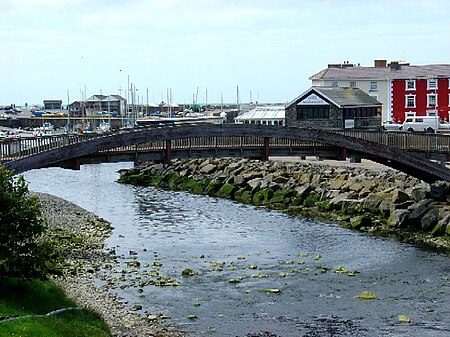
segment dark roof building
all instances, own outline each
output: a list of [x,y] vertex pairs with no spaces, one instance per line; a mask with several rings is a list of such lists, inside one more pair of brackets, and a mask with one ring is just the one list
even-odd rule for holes
[[292,101],[286,106],[285,119],[286,126],[293,126],[311,128],[343,129],[346,128],[356,128],[379,127],[381,124],[381,103],[358,88],[340,87],[312,87]]

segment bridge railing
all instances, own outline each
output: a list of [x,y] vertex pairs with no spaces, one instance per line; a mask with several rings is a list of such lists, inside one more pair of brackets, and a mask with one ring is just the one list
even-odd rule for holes
[[76,135],[61,135],[38,137],[31,137],[15,139],[4,139],[0,141],[0,160],[1,162],[17,159],[53,149],[62,147],[68,145],[78,143],[97,137],[99,135],[91,134],[78,134]]
[[[441,153],[450,151],[450,135],[442,134],[422,134],[402,132],[385,132],[354,130],[341,130],[335,132],[346,136],[379,143],[387,146],[410,151],[416,151]],[[78,134],[76,135],[63,135],[0,140],[0,161],[4,162],[17,159],[64,146],[85,141],[93,138],[103,136],[95,134]],[[264,146],[264,141],[263,137],[244,136],[240,137],[236,136],[228,137],[196,137],[184,139],[171,140],[171,146],[173,149],[206,148],[244,148]],[[272,138],[270,140],[269,147],[289,147],[293,148],[308,147],[322,147],[329,146],[317,142],[288,139]],[[167,143],[163,141],[154,141],[148,143],[137,145],[127,146],[105,151],[103,152],[129,152],[138,151],[161,150],[165,149]]]
[[448,152],[450,149],[450,134],[424,134],[405,132],[389,132],[369,131],[347,130],[342,131],[337,131],[335,132],[346,136],[376,142],[388,146],[411,151],[418,150],[416,151],[435,152]]

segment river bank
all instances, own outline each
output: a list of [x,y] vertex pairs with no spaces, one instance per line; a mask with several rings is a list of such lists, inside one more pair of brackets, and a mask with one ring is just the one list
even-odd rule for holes
[[[111,234],[112,228],[108,222],[78,206],[61,198],[44,193],[32,193],[38,197],[41,208],[42,216],[47,220],[48,228],[46,237],[59,242],[60,238],[65,238],[64,244],[58,247],[67,258],[55,267],[60,275],[51,277],[51,281],[62,288],[69,298],[75,301],[80,307],[92,309],[100,314],[110,328],[114,337],[122,337],[155,336],[162,337],[177,337],[182,335],[173,329],[158,325],[154,320],[150,320],[145,316],[127,310],[125,306],[126,302],[94,283],[94,279],[100,279],[105,276],[100,270],[107,265],[115,265],[114,251],[104,251],[104,240]],[[71,254],[66,254],[69,249]]]
[[351,229],[390,237],[441,251],[450,252],[450,224],[449,183],[440,181],[430,185],[395,170],[377,167],[363,168],[355,166],[334,166],[311,163],[297,162],[222,159],[191,159],[187,160],[173,160],[170,165],[148,162],[122,172],[120,182],[146,186],[155,186],[175,190],[182,190],[230,199],[240,202],[280,210],[295,216],[320,219],[334,222]]

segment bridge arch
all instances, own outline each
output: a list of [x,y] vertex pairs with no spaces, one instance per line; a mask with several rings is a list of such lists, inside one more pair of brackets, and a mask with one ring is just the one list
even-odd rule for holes
[[433,182],[437,180],[445,180],[450,181],[450,170],[438,164],[425,159],[415,153],[356,138],[351,137],[330,131],[318,129],[307,129],[279,126],[253,125],[235,125],[225,124],[219,125],[207,124],[188,125],[168,126],[135,129],[125,132],[120,132],[65,146],[43,152],[6,163],[5,167],[17,173],[21,173],[25,171],[49,166],[64,161],[70,160],[101,151],[123,146],[136,145],[156,141],[164,141],[189,138],[242,136],[270,138],[280,138],[316,142],[342,148],[356,153],[363,158],[367,158],[398,170],[427,182]]

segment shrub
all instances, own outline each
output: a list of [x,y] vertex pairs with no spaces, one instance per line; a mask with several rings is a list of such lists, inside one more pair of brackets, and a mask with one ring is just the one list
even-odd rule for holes
[[36,197],[29,194],[28,187],[23,177],[13,177],[13,174],[0,165],[0,277],[17,277],[21,278],[42,277],[45,275],[45,258],[43,246],[39,243],[39,238],[43,232],[44,228],[44,223],[42,219],[38,202]]

